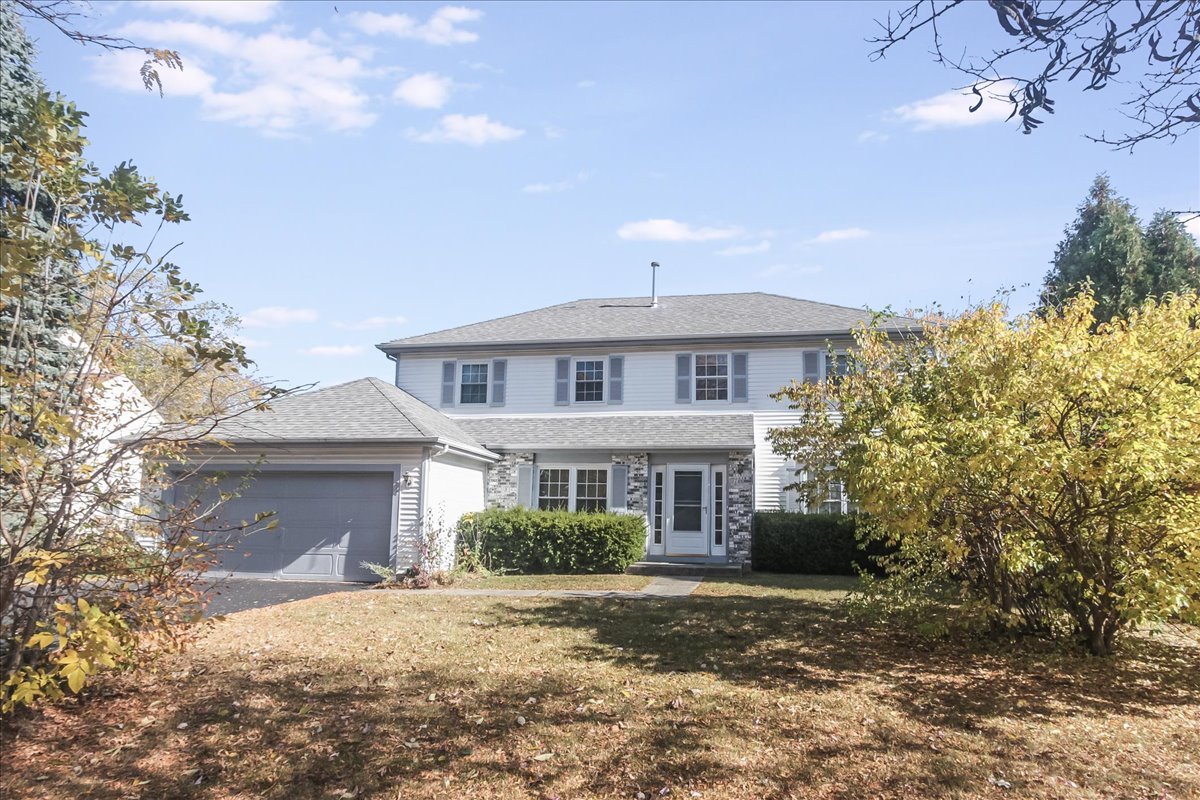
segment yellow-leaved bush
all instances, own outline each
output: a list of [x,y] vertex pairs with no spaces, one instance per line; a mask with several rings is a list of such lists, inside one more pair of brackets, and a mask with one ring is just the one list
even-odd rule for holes
[[883,586],[898,606],[939,595],[989,627],[1074,635],[1096,654],[1110,654],[1120,633],[1134,625],[1200,617],[1200,302],[1194,292],[1146,302],[1126,317],[1093,328],[1093,298],[1083,293],[1058,312],[1010,317],[1001,303],[973,309],[957,317],[929,317],[910,335],[888,334],[874,327],[859,331],[851,372],[841,381],[787,386],[778,394],[800,412],[800,424],[771,432],[775,449],[803,464],[830,466],[831,471],[810,470],[823,480],[838,479],[899,548]]

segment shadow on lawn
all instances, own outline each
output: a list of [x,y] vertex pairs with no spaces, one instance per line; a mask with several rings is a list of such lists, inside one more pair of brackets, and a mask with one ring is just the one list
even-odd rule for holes
[[682,602],[609,601],[599,602],[562,601],[544,605],[499,607],[496,622],[582,629],[589,633],[589,643],[578,648],[579,658],[607,660],[656,672],[717,674],[724,680],[779,691],[822,691],[874,680],[883,685],[886,698],[911,717],[933,725],[973,730],[992,718],[1048,718],[1075,713],[1150,715],[1158,708],[1200,703],[1200,649],[1152,639],[1140,639],[1136,652],[1105,661],[1040,641],[995,642],[923,639],[912,634],[853,619],[839,606],[788,598],[733,595],[720,597],[693,596]]

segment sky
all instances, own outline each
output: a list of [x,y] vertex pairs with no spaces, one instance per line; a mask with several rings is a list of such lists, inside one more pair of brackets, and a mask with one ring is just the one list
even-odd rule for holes
[[[96,2],[84,27],[180,51],[185,69],[163,73],[164,98],[141,88],[138,52],[103,54],[30,21],[45,82],[89,112],[90,158],[108,167],[129,159],[182,199],[192,221],[171,232],[183,273],[242,317],[241,337],[262,376],[286,385],[329,384],[392,372],[376,343],[582,298],[649,295],[651,261],[659,261],[659,294],[763,291],[856,307],[960,309],[1010,287],[1017,312],[1030,306],[1063,231],[1099,171],[1147,217],[1157,209],[1200,208],[1200,136],[1117,153],[1082,136],[1122,128],[1118,92],[1058,88],[1057,111],[1034,135],[1022,136],[998,101],[970,115],[961,77],[933,63],[920,39],[874,62],[867,39],[894,3],[493,3],[215,2]],[[984,48],[1004,43],[989,9],[969,3],[943,31]]]

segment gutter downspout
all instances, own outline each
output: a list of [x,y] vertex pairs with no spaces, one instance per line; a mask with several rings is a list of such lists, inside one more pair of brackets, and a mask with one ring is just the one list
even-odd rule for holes
[[394,362],[395,366],[394,373],[393,385],[399,388],[400,380],[400,357],[392,353],[385,353],[386,357],[390,360]]

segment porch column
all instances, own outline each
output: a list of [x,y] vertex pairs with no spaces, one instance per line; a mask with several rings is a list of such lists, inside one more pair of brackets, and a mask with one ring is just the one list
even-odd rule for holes
[[628,469],[626,491],[628,513],[646,515],[648,507],[648,453],[621,453],[613,454],[611,460],[613,464],[626,465]]
[[486,477],[486,495],[485,500],[487,508],[512,508],[518,504],[518,467],[522,465],[530,465],[534,463],[534,453],[503,453],[500,461],[488,466]]
[[731,563],[746,563],[750,562],[751,536],[751,525],[754,508],[754,461],[753,452],[729,452],[727,469],[728,497],[726,515],[728,534],[727,560]]

